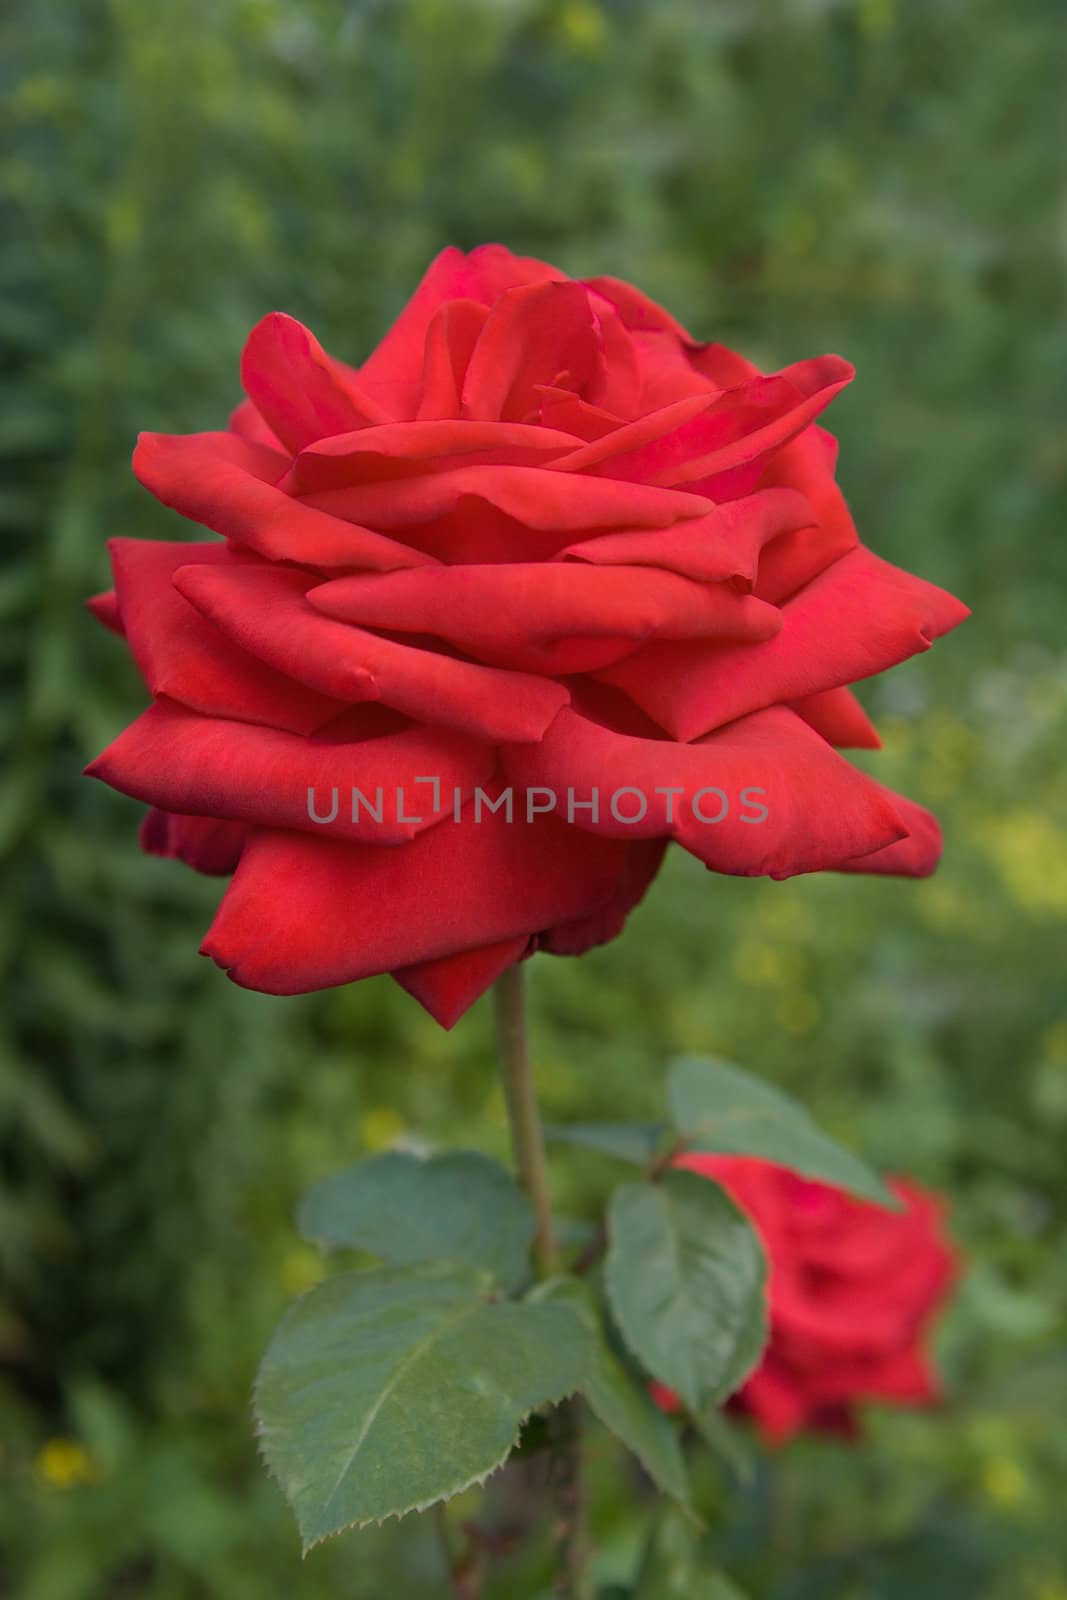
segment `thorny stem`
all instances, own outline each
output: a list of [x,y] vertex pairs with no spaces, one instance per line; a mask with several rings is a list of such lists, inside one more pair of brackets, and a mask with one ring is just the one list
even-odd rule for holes
[[[559,1269],[559,1250],[553,1219],[541,1120],[529,1054],[524,994],[524,968],[517,962],[498,979],[494,988],[499,1058],[506,1099],[512,1143],[521,1182],[532,1203],[536,1219],[534,1251],[539,1276],[546,1279]],[[556,1593],[564,1600],[588,1600],[591,1595],[582,1470],[580,1401],[573,1397],[555,1408],[549,1419],[549,1488],[552,1500],[552,1533],[557,1563]]]

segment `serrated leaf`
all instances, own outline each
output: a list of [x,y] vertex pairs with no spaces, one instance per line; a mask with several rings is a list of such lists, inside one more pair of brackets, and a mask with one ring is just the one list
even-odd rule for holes
[[704,1152],[758,1157],[835,1186],[892,1209],[899,1209],[899,1202],[866,1163],[823,1133],[802,1105],[773,1086],[731,1064],[708,1058],[688,1057],[673,1062],[668,1079],[668,1101],[674,1125],[689,1149]]
[[623,1122],[595,1122],[550,1125],[545,1128],[546,1136],[552,1141],[577,1145],[640,1167],[645,1167],[655,1154],[662,1141],[666,1129],[663,1123]]
[[502,1165],[475,1151],[455,1151],[423,1158],[402,1151],[379,1154],[319,1182],[303,1196],[297,1211],[297,1224],[304,1236],[332,1248],[361,1248],[396,1267],[433,1262],[465,1265],[489,1271],[507,1289],[519,1288],[529,1275],[529,1249],[535,1228],[531,1205]]
[[692,1172],[674,1169],[658,1184],[627,1183],[613,1193],[608,1215],[609,1243],[605,1266],[605,1283],[613,1315],[629,1348],[650,1374],[675,1390],[691,1411],[724,1398],[736,1389],[758,1361],[766,1339],[765,1279],[766,1265],[762,1247],[750,1224],[718,1185]]
[[744,1600],[744,1596],[724,1575],[708,1566],[702,1556],[698,1541],[692,1530],[677,1513],[671,1512],[660,1518],[649,1536],[642,1558],[632,1600]]
[[576,1391],[588,1373],[593,1342],[583,1318],[566,1303],[490,1300],[486,1275],[462,1268],[398,1271],[382,1268],[339,1275],[323,1283],[291,1307],[273,1336],[258,1374],[255,1401],[263,1452],[295,1512],[305,1549],[350,1527],[425,1508],[479,1482],[505,1461],[529,1412]]
[[599,1308],[586,1284],[572,1278],[557,1280],[542,1287],[538,1294],[573,1305],[586,1322],[594,1341],[592,1364],[582,1389],[588,1403],[603,1424],[631,1450],[655,1484],[691,1513],[687,1469],[675,1427],[650,1397],[646,1383],[629,1370],[612,1345]]

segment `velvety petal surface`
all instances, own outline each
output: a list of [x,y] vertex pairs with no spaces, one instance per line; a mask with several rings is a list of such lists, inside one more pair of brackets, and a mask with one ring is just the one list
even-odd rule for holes
[[782,607],[783,627],[776,637],[757,647],[692,644],[652,644],[602,675],[633,698],[661,727],[686,741],[755,710],[783,701],[788,702],[871,676],[923,650],[969,615],[967,608],[947,592],[884,561],[862,547],[841,558]]
[[613,894],[620,868],[619,846],[607,839],[593,839],[548,816],[509,825],[503,814],[486,812],[476,824],[469,809],[460,825],[446,822],[395,848],[349,843],[290,832],[254,831],[202,949],[237,983],[271,993],[288,994],[326,987],[534,934],[543,928],[592,913]]
[[[137,719],[85,770],[122,792],[170,811],[386,845],[402,843],[452,813],[454,790],[466,796],[492,776],[497,762],[493,749],[449,730],[415,726],[362,738],[359,711],[309,738],[282,731],[195,714],[175,704],[159,701]],[[353,788],[366,798],[353,805]]]
[[330,619],[307,603],[306,595],[316,580],[301,572],[274,567],[234,570],[195,565],[177,571],[174,582],[188,600],[241,649],[320,693],[355,702],[380,700],[414,719],[450,727],[488,741],[538,739],[570,695],[562,685],[531,675],[488,667],[392,640]]
[[300,561],[319,567],[382,570],[427,564],[431,557],[373,531],[320,512],[276,487],[289,468],[290,458],[229,432],[185,435],[141,434],[132,463],[138,480],[164,504],[267,559],[277,561]]
[[477,658],[542,671],[569,673],[587,670],[628,653],[639,642],[650,639],[714,638],[759,640],[771,637],[782,624],[779,610],[725,585],[699,584],[667,571],[619,567],[600,568],[580,563],[516,563],[484,566],[470,565],[376,576],[355,576],[337,580],[309,591],[309,604],[332,618],[369,627],[441,635]]
[[174,586],[173,575],[192,560],[204,572],[247,571],[248,561],[223,545],[116,539],[109,542],[119,607],[129,645],[152,695],[168,697],[202,713],[306,733],[332,719],[342,708],[339,701],[264,665],[216,629]]
[[572,794],[577,802],[587,801],[598,790],[599,812],[575,804],[572,818],[576,826],[619,839],[672,837],[717,873],[780,878],[825,869],[894,845],[905,837],[906,826],[887,791],[852,766],[790,710],[774,706],[690,744],[622,735],[566,708],[539,743],[505,752],[505,772],[519,784],[550,788],[560,796],[561,811]]

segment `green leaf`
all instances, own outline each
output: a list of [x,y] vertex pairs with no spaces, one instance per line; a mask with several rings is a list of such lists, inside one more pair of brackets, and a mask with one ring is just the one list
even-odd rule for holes
[[761,1245],[750,1224],[718,1185],[690,1171],[672,1170],[657,1184],[628,1183],[615,1190],[608,1209],[609,1245],[605,1268],[605,1283],[612,1312],[630,1349],[653,1376],[675,1390],[693,1412],[733,1392],[756,1364],[765,1342],[765,1261]]
[[744,1600],[744,1596],[727,1578],[704,1563],[697,1539],[692,1530],[677,1513],[671,1512],[660,1518],[650,1534],[642,1559],[632,1600],[704,1600]]
[[721,1410],[714,1406],[709,1406],[692,1415],[691,1420],[707,1447],[725,1466],[737,1482],[743,1485],[751,1485],[756,1476],[756,1463],[751,1440],[735,1422]]
[[668,1097],[673,1123],[689,1148],[695,1151],[760,1157],[893,1209],[899,1209],[899,1201],[861,1159],[823,1134],[803,1106],[781,1091],[731,1064],[706,1058],[682,1058],[673,1063],[668,1077]]
[[658,1150],[666,1130],[663,1123],[621,1122],[598,1122],[545,1126],[546,1137],[555,1142],[574,1144],[640,1167],[646,1166]]
[[423,1159],[404,1152],[380,1154],[321,1181],[305,1194],[298,1208],[297,1223],[304,1236],[330,1247],[360,1248],[397,1267],[436,1262],[486,1269],[507,1289],[519,1288],[529,1275],[529,1247],[535,1227],[530,1204],[502,1165],[474,1151],[456,1151]]
[[259,1370],[255,1401],[263,1452],[296,1514],[305,1549],[347,1528],[425,1508],[479,1482],[503,1463],[515,1443],[522,1420],[536,1407],[559,1401],[582,1385],[592,1358],[592,1340],[583,1318],[566,1303],[490,1300],[487,1276],[464,1268],[397,1271],[377,1268],[335,1276],[295,1303],[276,1330]]
[[583,1393],[599,1420],[631,1450],[655,1484],[691,1513],[687,1471],[676,1428],[649,1396],[647,1383],[633,1373],[613,1348],[600,1311],[588,1286],[574,1278],[555,1280],[534,1294],[572,1305],[584,1319],[594,1341],[592,1364],[583,1385]]

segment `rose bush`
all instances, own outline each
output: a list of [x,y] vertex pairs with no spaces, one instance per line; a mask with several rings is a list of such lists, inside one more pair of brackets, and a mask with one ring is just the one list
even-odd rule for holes
[[[853,1432],[855,1404],[871,1399],[901,1405],[926,1405],[938,1398],[938,1382],[925,1348],[932,1320],[944,1302],[955,1276],[955,1257],[944,1233],[940,1200],[903,1177],[888,1181],[904,1210],[883,1209],[760,1159],[691,1154],[679,1157],[675,1164],[717,1181],[745,1213],[762,1239],[769,1265],[769,1342],[757,1369],[731,1401],[731,1406],[752,1416],[766,1438],[781,1442],[801,1430]],[[677,1409],[677,1398],[661,1384],[653,1390],[664,1409]]]
[[[141,835],[145,849],[233,879],[202,949],[242,986],[292,994],[389,971],[447,1026],[505,969],[533,949],[575,954],[618,933],[674,839],[716,872],[777,877],[826,869],[925,875],[941,848],[934,818],[849,765],[838,750],[879,743],[849,685],[922,650],[967,615],[959,601],[864,549],[834,479],[834,441],[814,420],[853,375],[836,355],[799,362],[769,377],[722,345],[700,343],[636,289],[607,277],[577,283],[546,264],[493,247],[441,254],[380,346],[356,369],[329,356],[298,321],[272,313],[253,330],[241,361],[246,398],[224,432],[141,436],[133,470],[157,499],[222,538],[195,543],[112,540],[115,589],[91,602],[98,617],[125,635],[154,702],[88,770],[151,807]],[[480,804],[506,792],[552,794],[556,806],[512,821]],[[380,817],[347,805],[351,789],[407,797]],[[735,803],[741,790],[755,791],[763,817]]]

